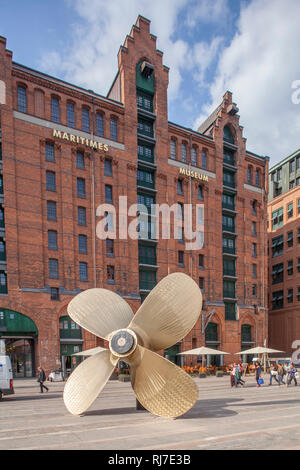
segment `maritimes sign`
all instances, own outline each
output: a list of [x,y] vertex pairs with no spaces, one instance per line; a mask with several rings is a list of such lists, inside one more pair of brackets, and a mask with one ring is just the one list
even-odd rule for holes
[[92,148],[96,150],[104,150],[106,153],[108,150],[108,145],[101,142],[94,141],[94,140],[82,137],[65,132],[62,132],[58,130],[54,129],[53,130],[53,137],[55,137],[71,142],[83,145],[85,145],[90,148]]

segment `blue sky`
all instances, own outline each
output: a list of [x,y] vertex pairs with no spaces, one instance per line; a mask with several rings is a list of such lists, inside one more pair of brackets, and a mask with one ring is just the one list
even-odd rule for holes
[[104,95],[108,90],[117,70],[117,51],[140,13],[151,20],[151,32],[157,36],[157,47],[164,52],[164,63],[170,67],[169,100],[169,120],[195,130],[218,104],[227,89],[233,92],[233,98],[239,107],[248,149],[257,153],[271,156],[271,166],[300,147],[300,105],[292,103],[292,83],[300,79],[299,45],[300,41],[300,2],[293,0],[154,0],[115,0],[108,2],[104,0],[0,0],[0,35],[7,37],[7,47],[13,51],[13,60]]

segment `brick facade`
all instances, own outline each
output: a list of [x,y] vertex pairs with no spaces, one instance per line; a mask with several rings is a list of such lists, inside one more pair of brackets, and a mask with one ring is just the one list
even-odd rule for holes
[[[93,287],[102,287],[114,290],[128,301],[135,312],[149,289],[145,289],[141,281],[141,272],[155,272],[157,282],[171,272],[182,271],[193,277],[197,283],[203,282],[204,305],[202,314],[207,315],[215,308],[216,312],[209,322],[218,324],[218,344],[220,349],[232,353],[241,351],[241,326],[251,325],[253,345],[262,345],[267,337],[267,320],[266,201],[268,160],[246,150],[246,140],[232,101],[232,94],[227,91],[212,120],[197,132],[168,121],[167,103],[168,69],[162,62],[163,54],[156,49],[156,37],[150,34],[150,22],[140,16],[118,53],[118,73],[108,96],[104,97],[12,62],[12,53],[6,49],[6,40],[0,37],[0,83],[5,83],[5,95],[0,104],[0,121],[2,133],[2,172],[3,176],[6,258],[3,269],[7,274],[7,293],[0,295],[0,308],[17,312],[32,318],[39,332],[35,340],[35,358],[49,371],[57,368],[60,362],[60,341],[59,318],[65,316],[68,302],[81,290]],[[128,206],[137,202],[137,193],[153,196],[157,204],[204,203],[204,248],[200,251],[185,251],[185,245],[174,239],[145,242],[145,246],[152,246],[156,256],[155,263],[145,264],[139,255],[140,240],[114,239],[114,257],[107,256],[105,240],[99,240],[95,235],[95,228],[100,218],[96,216],[97,207],[105,201],[105,185],[112,186],[112,198],[118,214],[118,196],[128,196]],[[236,260],[235,275],[224,278],[235,281],[235,320],[225,320],[223,284],[222,219],[223,214],[235,217],[235,233],[228,236],[235,240],[235,253],[227,254],[228,259]],[[153,65],[155,82],[152,112],[137,110],[137,63],[145,61]],[[223,180],[224,168],[234,173],[235,187],[224,191],[235,198],[235,210],[222,208]],[[177,348],[183,350],[205,344],[200,318],[196,326]],[[224,166],[224,127],[230,128],[235,144],[228,144],[235,157],[234,165]],[[155,149],[154,162],[141,162],[138,157],[138,141]],[[155,183],[153,188],[138,188],[137,170],[152,173]],[[83,330],[81,346],[83,350],[103,344],[101,340]],[[136,132],[143,119],[154,128],[154,137],[146,137]],[[59,122],[52,122],[51,97],[58,99],[60,112]],[[82,107],[89,109],[90,133],[82,132]],[[67,102],[73,103],[75,112],[75,128],[67,125]],[[26,89],[26,111],[21,112],[18,100],[18,85]],[[47,201],[56,202],[57,220],[47,220]],[[57,232],[57,251],[48,248],[48,230]],[[58,260],[58,278],[49,278],[49,259]],[[87,236],[87,255],[78,251],[78,238],[79,234]],[[104,136],[97,136],[96,113],[103,115]],[[55,173],[56,191],[47,190],[47,172]],[[87,226],[78,225],[78,206],[86,209]],[[248,166],[259,171],[259,182],[247,181]],[[85,197],[77,197],[77,178],[85,179]],[[82,281],[79,276],[79,262],[87,264],[88,281]],[[45,145],[54,145],[55,161],[46,161]],[[76,155],[78,151],[84,153],[85,169],[76,168]],[[110,138],[111,117],[117,121],[117,140]],[[50,288],[59,288],[59,300],[50,300]],[[105,159],[111,160],[112,176],[105,174]],[[107,266],[114,266],[114,279],[107,280]],[[190,169],[206,177],[206,181],[191,177]],[[176,143],[176,159],[171,158],[171,139]],[[89,146],[91,140],[103,144],[101,150]],[[192,153],[196,149],[197,164],[191,166]],[[177,179],[182,180],[182,194],[177,193]],[[183,263],[178,264],[178,251],[184,251]],[[182,161],[182,142],[186,147],[186,162]],[[257,264],[257,277],[253,279],[252,264]],[[206,165],[203,169],[202,150],[206,151]],[[257,253],[252,256],[252,243],[257,243]],[[53,129],[61,131],[61,138],[53,136]],[[199,254],[203,255],[204,267],[199,267]],[[256,223],[256,236],[251,233],[252,222]],[[238,357],[225,355],[226,363]],[[199,184],[202,188],[203,200],[198,195]],[[180,173],[180,168],[187,170],[186,174]],[[194,363],[197,358],[186,358]],[[253,296],[253,283],[257,289]],[[253,214],[253,200],[256,210]]]

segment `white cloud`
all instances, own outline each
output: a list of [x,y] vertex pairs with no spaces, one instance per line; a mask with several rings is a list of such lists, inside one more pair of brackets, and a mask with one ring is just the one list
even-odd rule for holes
[[199,43],[195,45],[184,40],[174,38],[179,22],[183,22],[190,10],[195,7],[197,21],[203,18],[207,21],[215,21],[219,18],[222,5],[226,5],[227,0],[217,0],[213,2],[206,0],[197,0],[196,5],[194,0],[142,0],[114,0],[109,2],[105,0],[66,0],[68,6],[78,14],[78,22],[73,25],[73,35],[70,47],[58,52],[54,51],[47,54],[42,58],[40,65],[41,69],[56,76],[63,76],[67,80],[105,95],[109,88],[117,71],[117,55],[119,48],[139,14],[151,19],[151,32],[157,36],[157,47],[164,52],[163,61],[170,69],[168,94],[170,100],[175,99],[178,95],[184,71],[190,70],[198,80],[202,80],[207,69],[220,42],[219,38],[213,39],[211,44],[207,43]]
[[203,108],[203,114],[196,120],[195,127],[199,125],[221,101],[223,94],[228,89],[233,92],[233,98],[240,110],[241,124],[245,126],[244,134],[247,138],[247,146],[249,150],[271,157],[271,166],[300,147],[300,105],[292,104],[292,84],[295,80],[300,79],[300,64],[299,55],[300,33],[299,23],[300,13],[300,3],[293,0],[254,0],[251,4],[242,9],[238,25],[238,31],[229,46],[221,52],[215,79],[210,88],[210,100]]
[[213,23],[219,21],[220,19],[224,20],[226,17],[229,10],[228,7],[227,0],[203,0],[201,1],[197,0],[193,0],[188,9],[186,17],[186,22],[187,26],[191,28],[195,26],[198,22],[205,23]]

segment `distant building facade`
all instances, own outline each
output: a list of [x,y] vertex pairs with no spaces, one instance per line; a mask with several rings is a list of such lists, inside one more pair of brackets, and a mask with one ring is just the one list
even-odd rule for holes
[[269,342],[270,346],[291,355],[295,348],[291,348],[295,341],[300,340],[300,149],[274,166],[269,171],[268,231],[269,245]]

